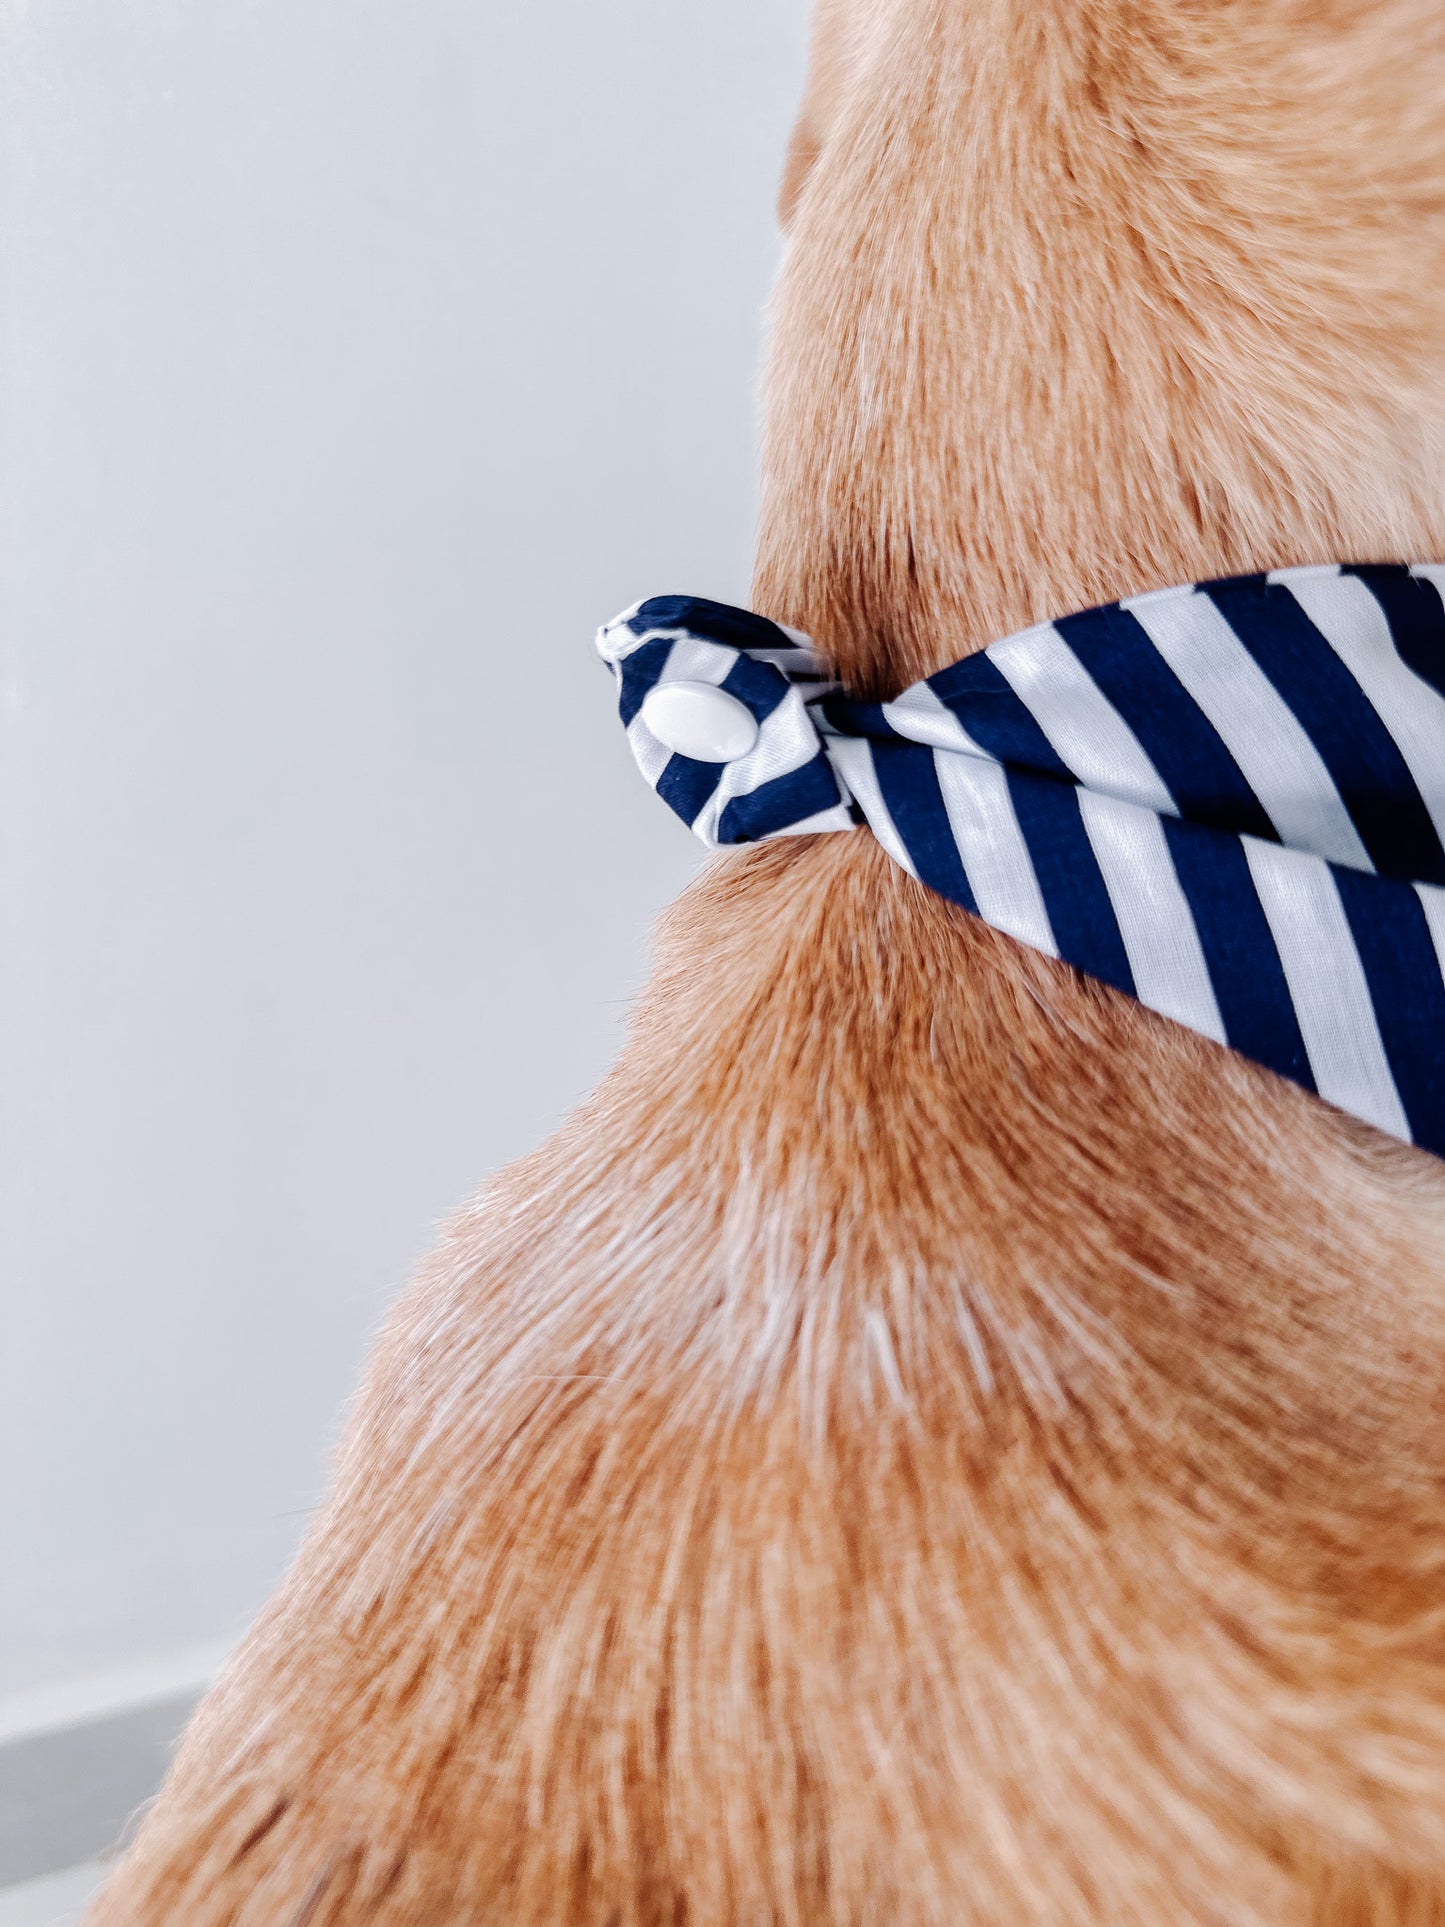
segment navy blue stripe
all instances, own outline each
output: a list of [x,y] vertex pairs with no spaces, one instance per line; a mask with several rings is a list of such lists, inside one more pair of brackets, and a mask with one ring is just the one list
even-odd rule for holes
[[1388,1060],[1415,1142],[1445,1156],[1445,986],[1425,915],[1415,890],[1407,884],[1331,866],[1365,975]]
[[1044,777],[1012,770],[1007,772],[1010,793],[1060,953],[1064,961],[1134,996],[1136,987],[1109,895],[1084,824],[1075,787]]
[[1206,592],[1298,719],[1328,768],[1373,863],[1383,873],[1445,883],[1445,850],[1398,746],[1341,659],[1320,634],[1287,587],[1256,577],[1205,585]]
[[932,750],[919,745],[877,741],[869,745],[879,786],[889,813],[922,881],[937,892],[977,914],[977,905],[961,860],[938,783]]
[[841,794],[830,764],[822,751],[804,766],[760,785],[753,791],[730,799],[719,816],[718,843],[732,845],[756,840],[780,832],[840,803]]
[[1177,875],[1193,918],[1230,1045],[1243,1054],[1313,1091],[1316,1087],[1286,978],[1239,837],[1166,817],[1161,821]]
[[1185,818],[1219,828],[1278,841],[1271,820],[1217,731],[1160,654],[1133,614],[1114,605],[1061,619],[1054,624],[1094,682],[1137,737]]
[[1357,565],[1342,571],[1360,578],[1370,589],[1385,614],[1398,654],[1416,675],[1445,697],[1445,605],[1435,584],[1430,579],[1413,577],[1404,565]]
[[619,712],[624,726],[629,728],[661,673],[674,645],[672,640],[659,639],[643,645],[621,661]]
[[739,650],[791,648],[798,646],[778,625],[756,613],[703,598],[677,595],[652,598],[642,604],[627,623],[633,634],[642,634],[653,628],[685,630],[690,635]]
[[816,706],[837,733],[845,736],[884,740],[907,740],[889,723],[881,704],[853,700],[838,692],[834,692],[823,698]]
[[742,655],[719,686],[726,692],[744,703],[760,724],[785,700],[789,690],[789,681],[784,673],[771,665],[753,661]]
[[656,783],[656,792],[690,827],[712,796],[720,781],[725,765],[703,762],[673,754]]
[[986,654],[975,654],[927,679],[930,687],[960,721],[972,739],[1002,762],[1073,782],[1075,776],[1060,759],[1028,709]]

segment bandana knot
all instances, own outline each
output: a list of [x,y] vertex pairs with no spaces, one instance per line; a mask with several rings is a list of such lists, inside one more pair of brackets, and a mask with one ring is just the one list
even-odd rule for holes
[[1445,1156],[1445,564],[1297,568],[1156,592],[1037,626],[967,657],[881,704],[855,703],[823,675],[808,637],[749,612],[688,596],[645,600],[600,630],[596,645],[618,680],[620,713],[643,776],[704,842],[713,847],[866,826],[909,874],[1003,932],[1120,989],[1160,1014],[1235,1049],[1385,1130]]

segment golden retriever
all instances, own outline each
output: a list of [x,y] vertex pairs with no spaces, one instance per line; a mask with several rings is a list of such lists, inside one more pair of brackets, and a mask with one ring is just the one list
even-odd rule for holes
[[[334,1493],[289,1578],[200,1712],[162,1796],[91,1918],[92,1927],[715,1927],[1174,1927],[1420,1927],[1445,1920],[1445,1167],[930,896],[862,834],[788,839],[718,859],[668,916],[622,1061],[563,1131],[464,1210],[381,1338],[340,1455]],[[791,231],[773,322],[756,607],[813,634],[854,691],[884,694],[1026,624],[1169,583],[1311,562],[1445,557],[1445,9],[1440,0],[820,0],[811,79],[783,190]]]

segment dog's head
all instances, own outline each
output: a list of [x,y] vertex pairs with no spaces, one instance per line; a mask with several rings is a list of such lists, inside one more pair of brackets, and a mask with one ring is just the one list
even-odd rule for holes
[[782,188],[791,241],[776,304],[759,596],[763,607],[822,636],[859,683],[894,686],[1023,623],[1172,580],[1341,557],[1402,558],[1445,552],[1445,11],[1436,0],[819,0],[810,80]]

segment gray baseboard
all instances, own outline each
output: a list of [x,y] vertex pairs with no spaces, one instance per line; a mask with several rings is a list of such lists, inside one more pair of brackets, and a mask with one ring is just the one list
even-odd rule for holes
[[159,1787],[181,1733],[199,1697],[198,1688],[154,1702],[55,1730],[18,1737],[0,1745],[0,1888],[89,1861],[114,1847]]

